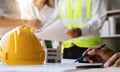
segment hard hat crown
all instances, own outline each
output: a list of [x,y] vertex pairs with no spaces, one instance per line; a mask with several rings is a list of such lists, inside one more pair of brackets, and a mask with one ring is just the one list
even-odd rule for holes
[[45,59],[45,52],[43,48],[43,46],[41,46],[40,42],[36,36],[35,36],[33,32],[31,32],[29,27],[21,26],[19,27],[18,27],[14,29],[7,33],[2,37],[0,47],[1,47],[0,52],[1,50],[0,55],[0,57],[1,61],[2,61],[7,64],[10,65],[24,65],[28,64],[26,65],[31,64],[43,64]]

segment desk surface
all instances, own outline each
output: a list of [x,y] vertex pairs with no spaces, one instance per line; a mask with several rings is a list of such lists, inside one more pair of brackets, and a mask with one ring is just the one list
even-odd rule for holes
[[92,70],[88,69],[87,70],[85,69],[86,70],[82,69],[76,69],[76,66],[78,66],[82,65],[80,66],[85,65],[90,65],[92,64],[80,63],[73,63],[73,60],[66,60],[62,61],[62,63],[46,63],[43,65],[34,65],[26,66],[28,65],[24,66],[16,66],[18,65],[14,66],[11,66],[0,64],[0,72],[80,72],[78,71],[87,72],[101,72],[103,70],[109,70],[104,72],[116,72],[120,71],[120,68],[105,68],[91,69]]
[[82,69],[73,70],[69,70],[66,72],[120,72],[120,68],[114,67],[110,67],[106,68],[98,68],[90,69],[86,69],[80,70]]

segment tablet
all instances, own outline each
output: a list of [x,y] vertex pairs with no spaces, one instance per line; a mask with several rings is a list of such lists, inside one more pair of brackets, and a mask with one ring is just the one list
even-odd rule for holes
[[103,68],[103,65],[84,65],[82,66],[76,66],[76,68]]

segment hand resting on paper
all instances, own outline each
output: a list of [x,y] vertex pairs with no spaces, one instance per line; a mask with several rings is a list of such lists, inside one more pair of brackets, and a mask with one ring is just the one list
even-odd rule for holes
[[105,67],[112,66],[112,65],[116,67],[120,67],[120,52],[119,52],[117,53],[116,53],[110,58],[106,61],[104,65]]
[[[120,53],[115,53],[114,55],[114,52],[109,49],[105,47],[101,49],[96,49],[98,46],[90,48],[89,48],[82,54],[84,55],[88,54],[89,56],[86,57],[82,60],[86,61],[90,61],[90,63],[103,63],[105,68],[106,67],[113,65],[114,66],[118,66],[120,65]],[[119,60],[119,61],[118,62],[118,60]],[[116,64],[117,62],[117,65]]]

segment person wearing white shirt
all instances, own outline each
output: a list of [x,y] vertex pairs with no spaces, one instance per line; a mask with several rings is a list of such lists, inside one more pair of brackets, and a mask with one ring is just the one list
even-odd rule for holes
[[15,27],[22,25],[32,26],[33,28],[37,29],[39,27],[40,23],[41,22],[35,19],[33,20],[25,20],[20,18],[20,13],[18,4],[16,0],[0,0],[0,37],[1,37],[7,32]]
[[[48,21],[50,17],[49,16],[54,12],[54,8],[53,7],[51,3],[50,5],[50,0],[32,0],[32,4],[31,5],[26,8],[28,9],[24,9],[27,11],[25,13],[30,15],[31,18],[40,20],[41,22],[41,26],[45,26],[43,25]],[[56,41],[51,42],[50,40],[45,40],[44,41],[42,41],[43,44],[44,42],[45,41],[46,46],[45,44],[45,46],[48,48],[53,48],[51,47],[55,48],[54,47],[56,48],[58,46],[58,42]],[[39,34],[39,30],[35,32],[36,35]],[[22,18],[25,18],[24,14]]]
[[33,0],[32,9],[32,14],[30,15],[34,15],[32,16],[38,19],[42,22],[42,25],[45,24],[45,21],[46,23],[49,17],[53,12],[54,10],[53,6],[48,2],[51,0]]
[[[53,22],[59,18],[60,18],[62,22],[69,30],[67,31],[67,35],[71,37],[72,38],[68,41],[63,42],[62,46],[62,50],[66,51],[66,54],[64,55],[69,56],[66,58],[71,58],[75,59],[80,57],[85,50],[90,47],[98,45],[101,43],[100,34],[99,32],[103,25],[103,23],[106,17],[106,4],[105,0],[60,0],[58,7],[57,6],[54,12],[50,17],[48,21],[44,26],[44,27],[49,25],[49,24]],[[70,49],[70,48],[72,45],[73,43],[75,46],[75,48]],[[76,48],[77,47],[79,48]]]

